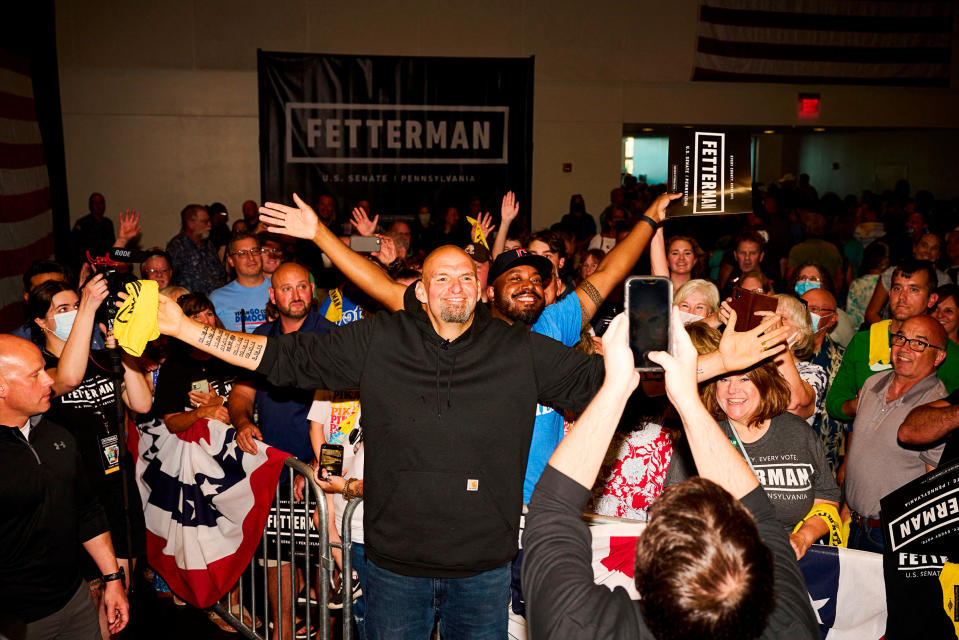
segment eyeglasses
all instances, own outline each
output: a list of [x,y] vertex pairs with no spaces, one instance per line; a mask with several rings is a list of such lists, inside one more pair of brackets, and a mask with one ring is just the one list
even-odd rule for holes
[[821,283],[821,278],[818,276],[813,276],[806,275],[797,277],[797,282],[807,281],[812,282]]
[[265,248],[261,249],[261,253],[266,256],[273,257],[283,257],[284,253],[283,249],[273,248]]
[[944,348],[930,344],[920,339],[910,339],[900,333],[891,334],[891,344],[897,346],[901,346],[908,343],[910,349],[918,353],[923,352],[927,347],[939,350],[944,350]]
[[249,256],[253,256],[254,257],[263,253],[263,249],[255,248],[257,249],[242,250],[230,253],[231,257],[238,257],[244,259]]
[[812,313],[814,313],[820,316],[828,315],[836,312],[837,310],[834,308],[826,308],[817,306],[807,305],[807,309]]
[[172,272],[172,269],[166,268],[168,269],[145,269],[143,272],[144,274],[149,276],[151,275],[168,274]]

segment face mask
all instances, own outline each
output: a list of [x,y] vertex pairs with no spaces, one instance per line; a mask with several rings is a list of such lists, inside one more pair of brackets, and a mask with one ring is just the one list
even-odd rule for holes
[[705,319],[701,316],[700,316],[683,311],[680,311],[680,316],[684,325],[703,320]]
[[77,309],[58,314],[55,314],[53,318],[56,324],[56,329],[51,332],[65,342],[68,339],[74,323],[77,313]]
[[810,315],[812,323],[813,332],[818,332],[819,326],[821,320],[821,316],[817,314],[810,312]]
[[422,226],[425,227],[429,225],[430,219],[430,213],[422,213],[418,215],[419,219]]
[[799,296],[804,295],[807,291],[821,288],[821,283],[806,280],[797,281],[795,286],[795,290]]

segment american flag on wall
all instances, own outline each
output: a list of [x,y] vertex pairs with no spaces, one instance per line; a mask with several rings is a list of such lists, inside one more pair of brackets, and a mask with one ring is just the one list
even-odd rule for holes
[[23,297],[22,275],[34,259],[51,257],[54,252],[53,224],[48,176],[40,130],[37,120],[29,60],[0,50],[0,331],[10,331],[21,322]]
[[700,7],[694,80],[712,81],[940,87],[949,87],[954,5],[952,0],[925,1],[863,0],[704,0]]

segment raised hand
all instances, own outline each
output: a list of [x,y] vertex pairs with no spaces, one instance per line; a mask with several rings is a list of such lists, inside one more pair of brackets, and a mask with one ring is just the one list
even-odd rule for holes
[[664,193],[657,197],[644,213],[658,222],[662,222],[665,218],[665,213],[671,201],[675,200],[683,195],[682,193]]
[[497,227],[493,223],[492,215],[487,212],[486,214],[480,213],[473,227],[471,234],[471,239],[476,237],[476,231],[478,227],[482,233],[484,238],[489,238],[491,233]]
[[621,313],[613,319],[602,338],[602,346],[606,375],[604,385],[614,384],[622,385],[622,391],[628,395],[636,388],[640,380],[639,374],[635,369],[634,356],[628,342],[628,321],[625,313]]
[[83,288],[80,303],[80,309],[94,310],[98,308],[109,295],[109,290],[106,279],[103,274],[96,274],[89,280]]
[[375,235],[381,239],[381,249],[377,252],[373,252],[370,254],[378,259],[384,266],[388,266],[394,262],[397,258],[397,254],[394,239],[385,235],[377,234]]
[[779,315],[772,315],[763,320],[761,324],[749,331],[739,332],[734,330],[737,317],[735,310],[728,308],[729,317],[718,349],[725,371],[740,371],[748,368],[766,358],[777,355],[787,348],[785,341],[789,333],[789,329],[783,326]]
[[141,230],[140,219],[140,215],[135,209],[128,209],[120,217],[120,221],[117,236],[117,240],[123,241],[124,243],[128,242],[137,236]]
[[278,233],[304,239],[311,240],[315,237],[319,223],[318,219],[313,209],[294,193],[292,198],[298,207],[292,207],[276,203],[268,202],[259,208],[261,222],[268,225],[267,230],[273,233]]
[[667,397],[678,407],[682,402],[699,401],[699,395],[697,383],[697,371],[698,353],[683,325],[678,308],[674,306],[672,310],[670,319],[672,336],[671,341],[670,352],[656,351],[649,354],[649,359],[663,367]]
[[361,207],[355,207],[352,211],[352,217],[351,221],[358,234],[365,236],[374,236],[379,218],[378,214],[370,221],[367,211]]
[[518,214],[519,210],[519,204],[515,197],[515,195],[512,191],[508,191],[503,198],[501,208],[501,218],[504,228],[514,221]]

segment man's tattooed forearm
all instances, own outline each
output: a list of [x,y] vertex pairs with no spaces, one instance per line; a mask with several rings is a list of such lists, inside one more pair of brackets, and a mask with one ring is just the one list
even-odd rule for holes
[[589,298],[596,306],[598,309],[603,303],[604,298],[591,282],[589,280],[585,280],[578,286]]
[[254,360],[259,357],[262,352],[262,345],[249,337],[239,337],[234,334],[218,328],[204,327],[198,337],[197,341],[199,345],[209,347],[214,351],[232,355],[240,358]]

